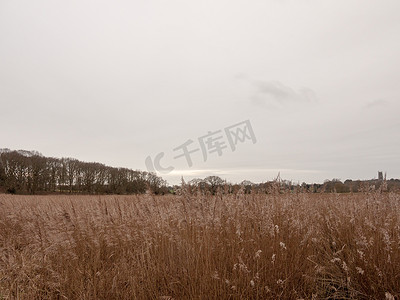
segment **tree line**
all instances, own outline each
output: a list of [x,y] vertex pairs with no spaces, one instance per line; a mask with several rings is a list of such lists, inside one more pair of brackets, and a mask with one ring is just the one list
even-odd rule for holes
[[[36,151],[27,151],[23,150],[13,151],[6,149],[0,149],[0,192],[20,194],[65,193],[76,194],[135,194],[144,193],[150,190],[156,194],[174,193],[181,190],[182,186],[168,187],[165,180],[153,173],[125,168],[116,168],[93,162],[84,162],[71,158],[60,158],[45,157]],[[217,176],[209,176],[203,179],[195,178],[184,184],[185,190],[193,193],[197,192],[208,193],[215,195],[218,191],[225,193],[235,193],[241,190],[246,194],[255,193],[271,193],[289,191],[304,191],[313,193],[326,192],[336,192],[341,193],[366,191],[372,189],[382,188],[389,191],[400,191],[400,179],[383,180],[379,179],[367,180],[347,180],[342,183],[339,179],[327,180],[322,184],[298,184],[282,179],[278,176],[276,180],[260,183],[255,183],[245,180],[238,184],[232,184]]]
[[104,165],[100,163],[84,162],[71,158],[58,158],[46,157],[35,151],[28,151],[22,150],[16,151],[12,151],[8,149],[0,149],[0,189],[4,192],[22,194],[61,193],[82,194],[135,194],[144,193],[151,189],[156,195],[168,192],[167,182],[160,177],[153,173],[125,168],[117,168]]
[[[219,191],[222,193],[237,193],[240,189],[244,194],[261,193],[269,194],[273,193],[296,192],[319,193],[351,193],[366,192],[376,190],[396,192],[400,191],[400,179],[392,179],[388,180],[384,179],[358,180],[351,180],[349,179],[343,182],[338,179],[325,180],[323,184],[314,183],[310,184],[304,183],[301,184],[286,180],[281,179],[279,175],[275,180],[259,183],[252,183],[251,181],[245,180],[240,183],[234,184],[228,182],[217,176],[209,176],[203,179],[199,178],[193,179],[186,183],[183,183],[185,190],[191,193],[195,193],[199,192],[206,193],[215,194]],[[180,186],[175,186],[174,189],[179,190]]]

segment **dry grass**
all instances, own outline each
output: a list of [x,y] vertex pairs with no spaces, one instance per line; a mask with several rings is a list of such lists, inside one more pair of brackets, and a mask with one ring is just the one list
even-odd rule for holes
[[297,194],[246,195],[242,193],[236,195],[192,196],[184,192],[181,196],[155,197],[151,195],[135,196],[14,196],[0,195],[0,299],[303,299],[398,299],[400,292],[400,195],[374,192],[354,195],[316,194],[301,193]]

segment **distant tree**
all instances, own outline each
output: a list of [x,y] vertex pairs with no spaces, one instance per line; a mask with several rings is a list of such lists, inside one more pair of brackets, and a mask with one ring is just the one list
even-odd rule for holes
[[67,158],[63,159],[65,163],[65,169],[66,177],[68,184],[69,192],[72,193],[73,191],[74,185],[77,183],[78,179],[78,171],[79,173],[78,166],[79,168],[78,164],[79,164],[78,160],[70,158]]
[[191,180],[188,183],[187,187],[190,192],[193,193],[197,191],[199,191],[203,193],[207,191],[208,187],[208,185],[204,179],[199,178],[195,178]]
[[5,176],[4,183],[4,187],[8,192],[12,193],[16,193],[18,189],[18,166],[19,154],[15,151],[11,152],[8,152],[2,153],[2,157],[4,169]]
[[254,186],[254,183],[248,180],[243,180],[240,184],[242,187],[243,185],[244,191],[246,194],[250,194],[251,193]]
[[0,153],[0,188],[4,188],[5,180],[6,176],[5,175],[5,169],[3,164],[2,153],[1,151]]
[[208,184],[210,192],[214,195],[217,191],[219,187],[220,188],[223,186],[224,182],[224,180],[217,176],[209,176],[204,179],[204,181],[207,185]]
[[155,193],[156,194],[164,194],[168,192],[167,183],[167,182],[160,177],[159,177],[154,173],[151,172],[147,173],[147,183],[149,186],[151,191]]
[[31,173],[30,175],[32,179],[31,193],[34,194],[38,192],[48,191],[50,186],[49,181],[50,183],[49,176],[49,171],[47,167],[47,160],[45,157],[39,156],[33,156],[30,158],[31,164]]

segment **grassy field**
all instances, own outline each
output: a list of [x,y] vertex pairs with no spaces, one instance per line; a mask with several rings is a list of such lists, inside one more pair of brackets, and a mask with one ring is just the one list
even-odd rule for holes
[[0,195],[0,299],[278,299],[400,299],[400,195],[375,192],[359,194],[319,194],[299,193],[245,194],[241,192],[229,195],[190,195],[183,190],[180,196],[22,196]]

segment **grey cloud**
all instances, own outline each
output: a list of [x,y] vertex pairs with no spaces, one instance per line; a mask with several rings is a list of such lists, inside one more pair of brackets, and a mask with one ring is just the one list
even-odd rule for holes
[[285,85],[278,81],[254,81],[253,84],[257,89],[256,93],[252,97],[252,101],[256,104],[263,104],[274,107],[279,106],[283,106],[292,103],[312,103],[317,101],[317,97],[315,93],[312,89],[304,87],[298,90],[297,91],[290,87]]
[[364,108],[371,109],[377,107],[384,107],[390,104],[388,101],[381,99],[376,99],[378,100],[374,100],[367,103],[364,107]]

